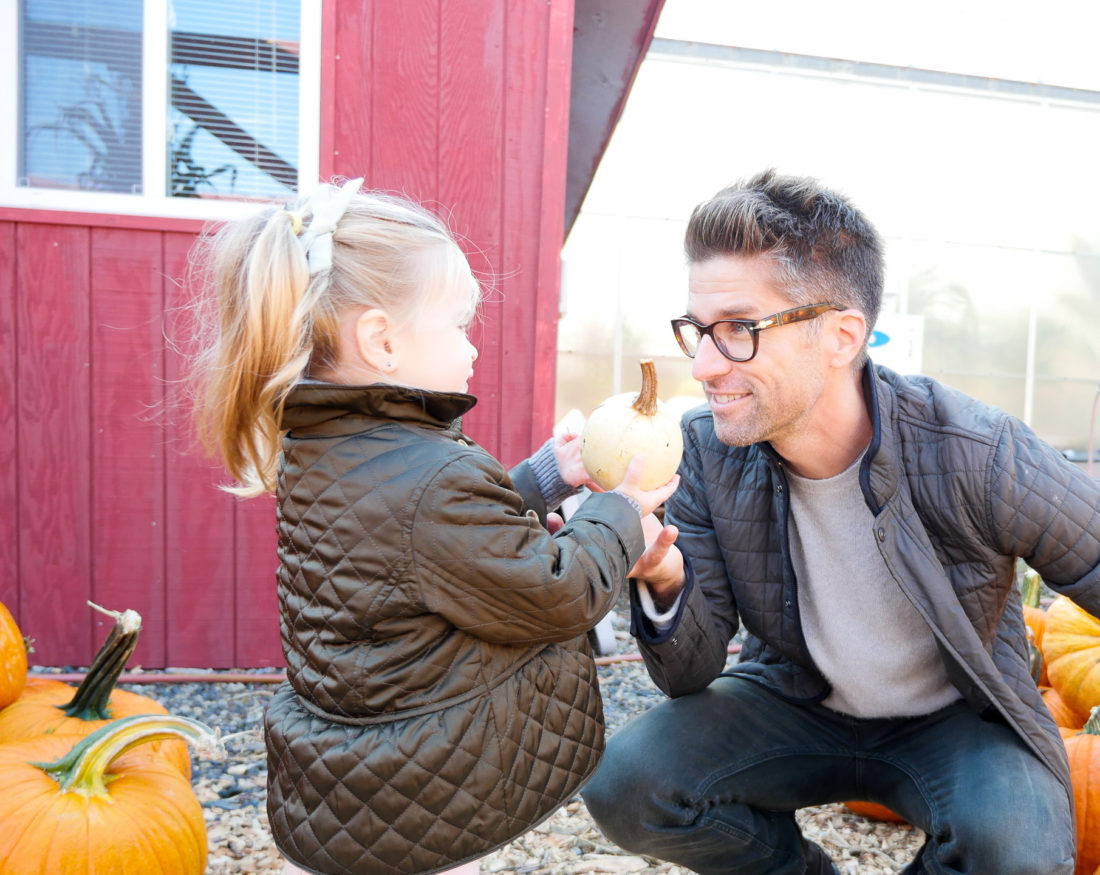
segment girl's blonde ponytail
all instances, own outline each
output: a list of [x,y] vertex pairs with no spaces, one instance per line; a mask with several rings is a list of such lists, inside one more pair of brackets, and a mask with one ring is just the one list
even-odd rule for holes
[[310,354],[308,308],[304,305],[310,281],[306,258],[295,234],[291,215],[285,211],[269,211],[240,226],[228,225],[210,240],[210,281],[215,291],[217,323],[196,371],[199,383],[195,409],[200,436],[206,449],[219,455],[239,485],[226,490],[246,497],[274,490],[280,447],[280,422],[283,399],[307,367]]
[[250,218],[229,225],[199,242],[199,262],[209,294],[199,297],[203,337],[198,338],[201,351],[193,360],[192,381],[198,433],[206,449],[219,456],[239,485],[226,490],[244,497],[275,490],[281,449],[282,413],[287,394],[304,377],[332,374],[337,364],[341,315],[354,308],[379,307],[398,318],[410,318],[423,305],[442,264],[469,272],[469,267],[445,225],[435,216],[405,199],[372,193],[357,194],[359,179],[340,187],[324,186],[293,211],[269,208]]

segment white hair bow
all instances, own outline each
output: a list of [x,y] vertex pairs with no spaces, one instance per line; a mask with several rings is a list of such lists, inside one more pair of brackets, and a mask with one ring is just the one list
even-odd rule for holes
[[308,208],[313,214],[309,225],[299,239],[307,257],[310,276],[332,267],[333,233],[364,180],[360,177],[348,181],[338,188],[331,185],[321,185],[310,195],[302,209],[304,213]]

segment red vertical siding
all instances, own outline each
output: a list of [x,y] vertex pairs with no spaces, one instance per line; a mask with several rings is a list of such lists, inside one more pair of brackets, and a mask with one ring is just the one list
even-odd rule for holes
[[[511,463],[520,460],[552,432],[553,418],[554,375],[560,281],[560,251],[563,243],[564,173],[568,142],[568,116],[573,4],[518,4],[509,10],[507,37],[509,44],[526,46],[526,52],[510,52],[507,57],[505,103],[506,126],[502,148],[504,190],[502,216],[503,238],[501,270],[518,288],[508,291],[501,318],[501,359],[499,411],[524,410],[524,417],[504,416],[499,423],[500,455]],[[540,101],[530,101],[530,94],[543,95]]]
[[[436,195],[437,166],[439,150],[440,103],[439,88],[440,60],[439,52],[440,0],[406,0],[400,3],[370,2],[370,14],[360,22],[364,29],[360,34],[343,27],[345,9],[358,4],[351,0],[337,2],[341,24],[336,52],[340,59],[338,69],[343,86],[336,93],[344,114],[364,112],[370,124],[354,131],[347,124],[339,149],[339,165],[344,175],[367,174],[369,186],[406,195],[417,200],[432,200]],[[370,93],[370,104],[358,105],[358,94]]]
[[91,446],[90,423],[91,395],[89,260],[89,228],[54,225],[19,225],[15,238],[18,337],[15,344],[18,357],[16,386],[18,415],[15,425],[19,450],[19,574],[22,585],[19,620],[24,634],[36,639],[38,651],[50,654],[52,663],[71,664],[87,659],[94,622],[85,603],[91,596],[92,552],[90,538]]
[[[469,390],[479,398],[479,405],[464,418],[464,428],[499,455],[502,449],[501,387],[504,376],[502,337],[508,305],[494,291],[506,269],[502,260],[504,157],[502,149],[505,128],[504,97],[507,54],[520,45],[505,40],[506,19],[514,9],[530,4],[506,4],[486,4],[471,0],[443,0],[440,18],[440,90],[437,198],[445,208],[453,211],[452,225],[463,241],[475,275],[484,279],[491,293],[473,337],[479,356]],[[518,290],[530,284],[521,276],[503,281]],[[520,415],[513,419],[521,422],[527,417]]]
[[[170,420],[171,431],[167,436],[165,490],[167,504],[174,512],[165,539],[166,567],[166,607],[168,620],[165,636],[169,664],[227,667],[251,662],[243,653],[239,664],[235,647],[235,580],[237,537],[235,506],[239,500],[217,488],[229,479],[217,461],[205,458],[197,449],[183,410]],[[166,309],[175,314],[173,322],[181,331],[186,323],[187,287],[169,280],[185,276],[188,252],[195,238],[181,234],[166,234],[163,243],[166,277]],[[169,352],[165,369],[169,386],[177,386],[184,375],[184,362],[179,353]]]
[[[547,84],[546,67],[548,7],[532,4],[515,4],[507,13],[506,40],[509,46],[526,46],[523,53],[509,52],[505,58],[503,112],[508,121],[500,142],[503,193],[499,221],[503,235],[496,265],[507,291],[503,303],[486,309],[493,314],[494,344],[497,372],[492,376],[497,388],[489,406],[500,412],[492,430],[498,435],[498,454],[510,464],[523,458],[535,443],[549,435],[549,430],[534,432],[526,398],[532,398],[531,377],[535,366],[533,342],[536,326],[534,300],[538,292],[538,263],[539,229],[542,219],[542,133],[545,122],[545,102],[528,100],[529,94],[545,94]],[[520,307],[513,299],[512,287],[522,285],[526,299]],[[503,413],[524,410],[523,417]],[[530,220],[525,223],[521,217],[530,212]]]
[[[465,430],[508,465],[520,460],[547,437],[552,426],[554,355],[562,241],[573,3],[568,0],[407,0],[401,3],[362,3],[357,0],[335,0],[324,8],[333,26],[334,50],[328,55],[322,81],[334,81],[334,131],[321,165],[345,176],[364,174],[372,187],[403,193],[448,215],[476,271],[484,278],[489,294],[475,338],[480,353],[471,390],[480,397],[478,406],[464,419]],[[548,261],[542,255],[546,246],[553,251]]]
[[[160,235],[144,231],[100,228],[92,230],[90,267],[91,285],[91,382],[92,488],[89,514],[94,550],[92,597],[96,603],[115,610],[134,609],[142,615],[144,628],[131,663],[138,665],[166,665],[164,551],[165,511],[163,481],[163,357]],[[110,619],[97,615],[96,622],[109,628]],[[101,630],[94,638],[102,640],[106,633]]]
[[11,438],[0,446],[0,564],[0,598],[34,642],[34,664],[87,665],[111,622],[87,606],[89,600],[113,610],[134,609],[143,616],[143,632],[130,666],[264,667],[281,663],[274,575],[275,562],[274,512],[271,500],[239,501],[216,488],[226,480],[220,465],[198,453],[179,386],[184,360],[164,338],[183,339],[189,295],[182,281],[195,234],[92,226],[0,222],[0,414],[11,424]]
[[554,424],[554,401],[556,394],[557,330],[560,310],[561,256],[565,232],[562,219],[566,210],[566,185],[569,142],[568,125],[570,112],[572,53],[574,26],[574,3],[554,5],[549,11],[547,57],[546,62],[547,82],[542,152],[541,220],[539,226],[538,281],[533,299],[535,332],[532,344],[532,397],[538,400],[531,412],[535,434],[550,434]]
[[0,222],[0,422],[5,423],[7,439],[0,442],[0,601],[18,618],[21,614],[21,580],[18,550],[20,515],[18,499],[20,479],[18,461],[19,444],[17,390],[17,350],[15,244],[17,226],[12,222]]
[[[365,91],[361,95],[361,112],[344,116],[336,112],[335,102],[330,96],[337,93],[338,86],[346,83],[338,75],[339,60],[331,48],[337,44],[338,21],[335,15],[326,14],[322,16],[321,29],[322,53],[320,75],[320,89],[321,97],[319,116],[319,174],[321,179],[329,179],[334,175],[337,144],[342,137],[343,124],[349,123],[354,131],[370,113],[366,109],[370,104],[373,95]],[[343,12],[340,27],[350,26],[354,31],[363,32],[362,19],[369,14],[369,5],[364,3],[357,6],[351,5]],[[362,172],[367,172],[368,168],[364,166]]]
[[235,523],[236,534],[234,604],[235,665],[264,666],[283,665],[283,658],[279,636],[276,576],[277,560],[277,539],[274,499],[268,495],[237,503]]

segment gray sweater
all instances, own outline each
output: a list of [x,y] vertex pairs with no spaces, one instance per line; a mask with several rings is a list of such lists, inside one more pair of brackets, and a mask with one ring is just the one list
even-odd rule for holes
[[910,716],[931,713],[959,698],[959,693],[951,685],[930,628],[894,582],[873,537],[873,517],[862,497],[858,479],[862,454],[847,470],[832,478],[814,480],[787,472],[791,505],[791,557],[800,585],[800,604],[803,629],[811,656],[833,689],[822,703],[835,710],[863,718]]

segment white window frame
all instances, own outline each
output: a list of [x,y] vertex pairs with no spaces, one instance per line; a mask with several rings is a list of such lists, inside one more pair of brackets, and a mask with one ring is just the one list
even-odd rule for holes
[[[95,213],[217,220],[236,218],[254,209],[256,201],[172,197],[167,195],[168,63],[168,23],[167,0],[143,0],[143,142],[142,194],[75,191],[18,186],[19,88],[0,88],[0,206],[9,207]],[[298,189],[307,194],[318,182],[320,159],[320,112],[321,0],[300,0],[301,15],[299,67]],[[0,68],[7,83],[21,82],[21,59],[19,55],[19,0],[0,0]]]

